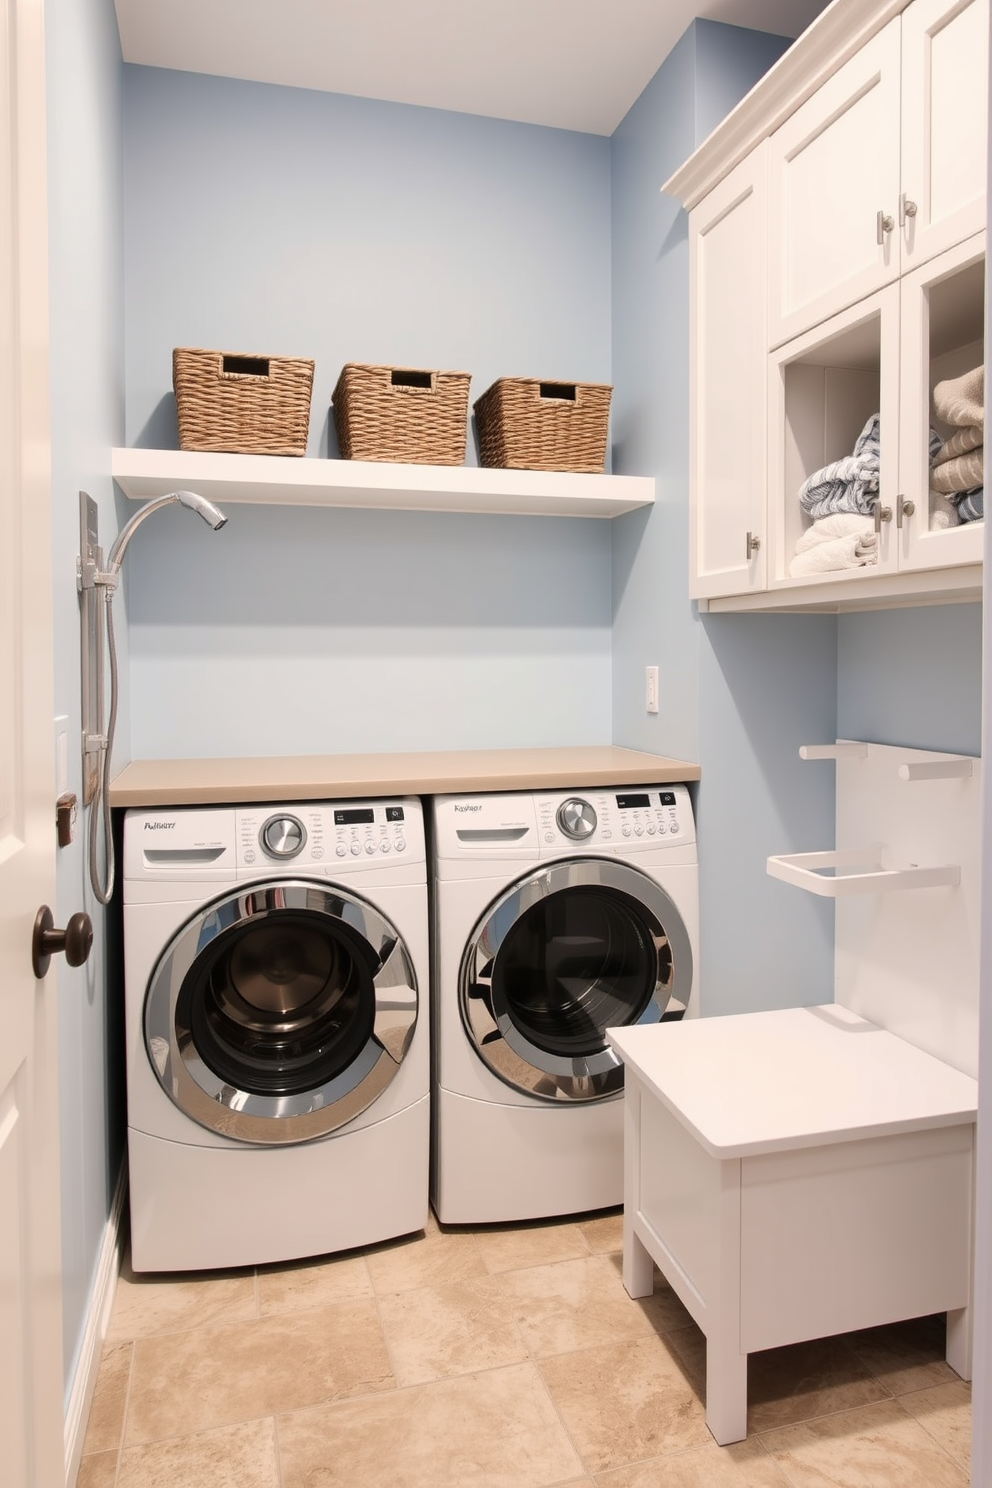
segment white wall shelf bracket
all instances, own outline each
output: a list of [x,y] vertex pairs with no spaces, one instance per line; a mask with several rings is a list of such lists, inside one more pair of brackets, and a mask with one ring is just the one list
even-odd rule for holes
[[970,779],[973,774],[973,761],[969,758],[959,758],[953,759],[903,764],[898,767],[898,778],[903,781],[941,780],[952,779]]
[[886,893],[897,890],[958,886],[961,878],[960,866],[954,864],[926,867],[913,865],[901,868],[885,868],[882,864],[883,847],[877,844],[864,848],[772,856],[767,859],[767,871],[770,876],[822,897],[837,898],[850,895]]
[[801,745],[799,751],[800,758],[804,760],[836,760],[844,758],[866,758],[868,753],[868,747],[866,743],[855,741],[838,741],[832,744],[820,745]]

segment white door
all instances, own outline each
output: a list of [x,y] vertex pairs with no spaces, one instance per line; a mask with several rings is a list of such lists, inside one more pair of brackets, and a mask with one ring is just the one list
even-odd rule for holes
[[0,1305],[0,1474],[6,1488],[49,1488],[64,1481],[55,1019],[55,976],[37,982],[31,968],[32,928],[40,905],[54,902],[55,854],[52,722],[52,655],[47,324],[46,181],[42,0],[0,0],[0,94],[6,101],[0,116],[0,474],[0,804]]
[[988,0],[915,0],[902,14],[903,64],[901,197],[898,216],[904,271],[957,244],[985,227],[988,67]]
[[829,79],[771,136],[768,163],[769,205],[769,345],[775,348],[897,278],[900,269],[897,221],[900,171],[900,20],[897,16]]
[[766,439],[765,366],[766,357],[764,148],[762,144],[690,212],[690,553],[690,597],[707,598],[745,593],[765,588]]

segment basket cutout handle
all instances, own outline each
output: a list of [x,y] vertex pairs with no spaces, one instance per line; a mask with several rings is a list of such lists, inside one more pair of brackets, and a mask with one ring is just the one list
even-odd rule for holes
[[430,391],[434,390],[434,374],[430,371],[426,371],[403,369],[391,369],[390,374],[391,387],[398,388]]
[[540,382],[539,387],[539,395],[542,400],[554,400],[574,403],[576,399],[576,385],[572,384],[553,382]]
[[270,374],[270,359],[262,357],[253,357],[223,354],[222,359],[222,375],[229,376],[260,378],[268,378]]

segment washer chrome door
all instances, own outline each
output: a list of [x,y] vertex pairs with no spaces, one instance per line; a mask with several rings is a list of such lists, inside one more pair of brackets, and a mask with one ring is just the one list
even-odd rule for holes
[[520,881],[492,905],[473,933],[463,957],[459,984],[462,1021],[478,1054],[494,1073],[516,1090],[552,1102],[589,1102],[617,1094],[623,1087],[623,1063],[605,1041],[606,1027],[660,1021],[672,995],[687,1002],[692,982],[692,955],[688,934],[676,906],[664,890],[640,871],[614,860],[586,858],[549,864]]
[[411,1041],[418,1013],[418,991],[413,963],[395,927],[367,902],[336,887],[300,881],[262,882],[227,894],[200,909],[166,947],[150,978],[144,1013],[146,1051],[164,1091],[185,1114],[206,1128],[251,1144],[284,1144],[326,1135],[354,1118],[380,1095],[397,1073]]

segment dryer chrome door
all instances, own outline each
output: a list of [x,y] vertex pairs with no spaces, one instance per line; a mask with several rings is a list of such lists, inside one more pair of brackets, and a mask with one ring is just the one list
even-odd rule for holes
[[185,1114],[206,1128],[254,1145],[298,1142],[331,1133],[367,1108],[395,1077],[409,1046],[418,1014],[418,992],[412,959],[394,927],[371,904],[339,888],[301,881],[262,882],[225,895],[198,910],[165,949],[150,978],[144,1005],[145,1049],[164,1091]]
[[516,1090],[553,1102],[587,1102],[616,1095],[623,1087],[623,1065],[603,1036],[607,1027],[660,1021],[671,996],[687,1001],[692,982],[692,957],[688,933],[674,902],[652,879],[621,861],[586,858],[549,864],[518,882],[491,906],[475,929],[463,957],[460,980],[461,1017],[474,1048],[493,1072]]

